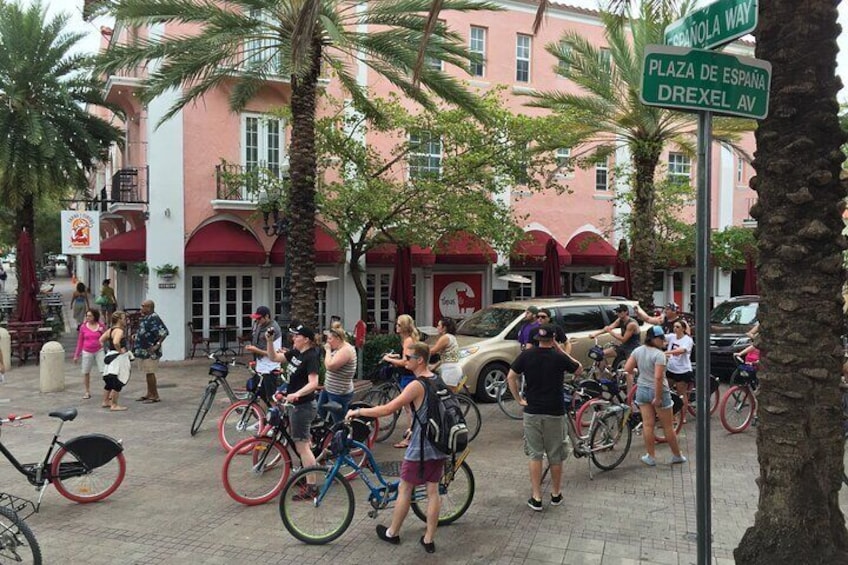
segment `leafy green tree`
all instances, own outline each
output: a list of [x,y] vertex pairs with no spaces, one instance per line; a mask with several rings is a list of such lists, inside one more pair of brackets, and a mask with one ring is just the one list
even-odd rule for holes
[[65,28],[69,17],[62,15],[49,19],[39,2],[25,8],[15,3],[0,3],[0,196],[14,218],[14,239],[23,228],[36,235],[36,206],[39,201],[55,200],[87,187],[86,176],[110,145],[122,139],[120,130],[86,110],[86,105],[108,106],[102,98],[102,82],[93,77],[91,57],[70,53],[85,34],[71,33]]
[[[402,0],[362,4],[331,0],[235,0],[221,4],[199,0],[115,0],[108,3],[106,9],[120,21],[131,26],[162,22],[199,28],[197,33],[188,35],[181,33],[155,39],[145,37],[132,44],[112,46],[103,56],[101,68],[109,74],[157,60],[159,64],[151,68],[143,98],[146,102],[170,89],[179,88],[183,93],[163,119],[169,119],[188,103],[225,84],[231,84],[230,103],[232,110],[242,110],[269,78],[289,79],[290,95],[280,101],[291,107],[292,127],[289,159],[291,182],[288,207],[291,212],[290,237],[292,316],[304,320],[314,319],[314,283],[313,228],[316,210],[317,153],[315,143],[315,125],[319,78],[324,74],[337,81],[359,110],[371,118],[379,115],[365,88],[356,82],[355,63],[363,62],[417,104],[433,110],[438,99],[470,109],[477,118],[485,118],[473,94],[456,78],[428,65],[420,74],[421,89],[410,78],[425,24],[429,0]],[[469,54],[461,38],[438,21],[425,48],[427,57],[465,70],[476,56]],[[442,4],[447,9],[464,12],[497,10],[497,5],[475,0],[448,0]],[[368,26],[368,33],[360,33],[362,25]]]
[[[552,153],[538,153],[532,149],[540,136],[554,129],[546,125],[547,119],[513,115],[501,104],[499,92],[491,92],[480,100],[490,119],[484,124],[473,120],[462,110],[443,109],[412,114],[398,100],[375,101],[385,119],[375,122],[349,113],[328,117],[318,122],[318,154],[326,156],[319,161],[320,178],[330,179],[319,187],[320,214],[335,226],[334,234],[341,246],[351,251],[350,268],[359,293],[363,320],[367,311],[366,290],[360,261],[371,248],[386,242],[407,246],[432,247],[444,235],[459,231],[471,233],[490,243],[499,250],[507,254],[523,233],[509,202],[502,200],[507,187],[520,185],[530,191],[566,189],[554,182],[552,174],[557,165]],[[421,139],[440,144],[442,157],[432,174],[422,174]],[[386,156],[360,141],[365,136],[392,137],[396,142]],[[406,174],[413,168],[416,174]]]
[[[654,6],[654,2],[643,0],[637,16],[602,13],[608,52],[595,46],[577,32],[566,32],[559,42],[550,44],[545,48],[558,59],[557,72],[579,86],[578,92],[553,91],[536,93],[529,105],[553,110],[564,121],[563,136],[557,145],[567,147],[586,147],[586,162],[597,162],[605,159],[623,145],[630,149],[630,182],[633,195],[631,266],[634,298],[645,304],[653,303],[653,276],[657,246],[656,217],[656,193],[657,171],[663,149],[673,145],[685,153],[694,154],[697,125],[694,115],[643,105],[639,100],[645,45],[663,43],[663,30],[680,12]],[[737,134],[752,129],[754,124],[743,120],[718,118],[714,122],[714,138],[734,145]],[[681,9],[687,10],[690,4],[683,1]]]

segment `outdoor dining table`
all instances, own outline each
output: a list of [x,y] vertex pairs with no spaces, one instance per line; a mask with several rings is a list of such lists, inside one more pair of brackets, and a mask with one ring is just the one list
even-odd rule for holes
[[217,331],[219,336],[219,348],[213,352],[213,355],[236,357],[238,355],[236,351],[231,348],[230,349],[228,335],[229,337],[229,332],[233,332],[237,330],[238,326],[222,325],[212,326],[211,329]]

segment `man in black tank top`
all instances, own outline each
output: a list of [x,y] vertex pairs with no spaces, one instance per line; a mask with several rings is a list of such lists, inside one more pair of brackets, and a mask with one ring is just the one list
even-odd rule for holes
[[[614,359],[619,358],[626,359],[640,344],[640,332],[638,322],[629,316],[629,308],[624,304],[620,304],[614,309],[617,319],[601,330],[593,333],[588,336],[591,338],[595,338],[602,334],[607,333],[620,343],[611,348],[605,348],[604,353],[607,362],[612,363]],[[617,328],[621,331],[617,333],[612,330]]]

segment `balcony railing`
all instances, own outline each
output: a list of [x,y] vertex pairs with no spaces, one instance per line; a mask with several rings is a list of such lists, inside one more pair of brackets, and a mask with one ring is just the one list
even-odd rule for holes
[[219,200],[258,202],[260,193],[267,191],[268,187],[277,183],[285,174],[279,165],[242,166],[229,163],[216,164],[216,195]]
[[750,211],[754,204],[756,204],[758,199],[756,198],[746,198],[746,216],[743,220],[743,225],[754,225],[757,223],[756,219],[752,218]]
[[126,204],[147,204],[149,191],[148,170],[148,166],[142,167],[132,167],[122,168],[113,175],[110,195],[111,204],[123,203]]

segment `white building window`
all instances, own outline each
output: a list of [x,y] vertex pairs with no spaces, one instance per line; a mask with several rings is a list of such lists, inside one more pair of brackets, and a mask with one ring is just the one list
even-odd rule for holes
[[[469,51],[479,55],[485,61],[486,49],[486,28],[471,26],[469,38]],[[485,62],[474,62],[470,66],[470,72],[473,77],[485,77]]]
[[680,153],[670,152],[668,159],[668,176],[670,181],[678,183],[689,184],[691,179],[691,160],[687,155]]
[[[571,68],[570,62],[565,61],[561,58],[557,57],[557,74],[563,77],[567,77],[570,72]],[[563,56],[567,56],[570,57],[571,52],[571,48],[568,44],[564,43],[560,43],[559,48]]]
[[408,161],[409,175],[409,179],[418,179],[432,177],[440,178],[441,172],[442,148],[441,139],[426,131],[410,132],[409,137],[410,148]]
[[[394,305],[390,300],[391,286],[391,270],[369,269],[366,279],[367,322],[370,330],[382,333],[390,333],[394,330],[393,323],[396,318],[396,313]],[[417,302],[417,284],[416,275],[412,274],[413,301]]]
[[[248,69],[252,67],[260,68],[266,73],[270,71],[279,74],[282,70],[282,55],[278,50],[273,48],[276,43],[275,39],[268,37],[260,39],[256,38],[245,41],[244,46],[244,52],[242,58],[243,66]],[[265,11],[258,9],[250,9],[250,17],[260,20],[268,24],[274,24],[273,20]]]
[[[260,170],[274,176],[279,177],[285,168],[284,149],[284,124],[281,120],[253,114],[243,114],[242,122],[241,164],[245,173],[249,173]],[[248,177],[245,184],[243,198],[252,200],[256,198],[261,185],[257,178]]]
[[[252,320],[250,316],[254,311],[254,276],[234,273],[228,274],[196,274],[191,276],[191,310],[190,319],[195,330],[216,342],[234,345],[237,335],[242,335],[251,330]],[[222,335],[224,327],[228,328],[225,335]]]
[[595,164],[595,191],[609,191],[609,178],[608,159],[604,159]]
[[737,156],[736,177],[736,181],[737,185],[744,185],[744,181],[745,161],[741,156]]
[[531,36],[523,34],[518,34],[516,44],[516,81],[525,83],[530,82],[531,43]]
[[571,155],[571,148],[558,148],[556,152],[557,175],[564,176],[570,175],[572,166]]

